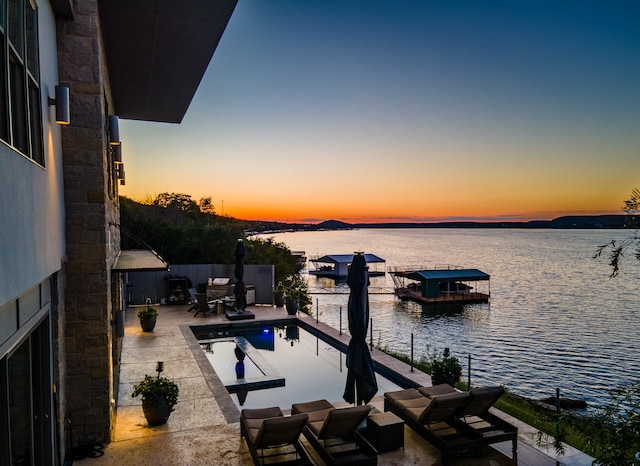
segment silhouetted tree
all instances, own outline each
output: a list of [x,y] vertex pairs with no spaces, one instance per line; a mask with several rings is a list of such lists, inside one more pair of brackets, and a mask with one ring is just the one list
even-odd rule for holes
[[[242,221],[229,217],[220,217],[211,212],[201,211],[203,204],[206,211],[208,203],[195,203],[188,194],[163,193],[146,204],[137,203],[125,197],[121,197],[121,246],[125,249],[150,247],[162,255],[169,263],[192,264],[231,264],[235,262],[234,252],[237,238],[245,238],[244,230],[255,229],[250,222]],[[247,248],[247,264],[274,264],[276,283],[288,276],[299,271],[300,267],[288,248],[282,243],[277,243],[270,239],[253,238],[245,243]]]
[[605,251],[609,251],[609,264],[612,270],[611,277],[618,275],[619,271],[620,261],[628,250],[633,249],[636,260],[640,260],[640,238],[638,231],[640,224],[638,216],[638,206],[640,202],[640,188],[633,189],[630,198],[625,203],[625,207],[622,209],[625,213],[625,228],[634,229],[634,233],[620,241],[612,240],[605,244],[598,247],[594,258],[600,257]]
[[199,208],[201,212],[206,214],[215,215],[215,209],[213,204],[212,197],[203,197],[198,201]]

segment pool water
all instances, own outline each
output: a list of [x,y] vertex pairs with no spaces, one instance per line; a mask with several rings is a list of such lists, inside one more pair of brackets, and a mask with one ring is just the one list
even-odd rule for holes
[[[231,393],[232,398],[239,409],[278,406],[285,410],[294,403],[325,399],[334,402],[342,401],[347,376],[346,355],[326,342],[296,325],[270,326],[226,334],[221,339],[210,339],[201,344],[210,363],[223,383]],[[401,388],[377,373],[378,395]],[[236,355],[236,344],[244,349],[244,377],[236,373],[236,366],[239,361]],[[264,380],[265,388],[257,388],[254,382]],[[274,386],[279,377],[284,379],[284,386]],[[248,390],[241,389],[246,381]]]

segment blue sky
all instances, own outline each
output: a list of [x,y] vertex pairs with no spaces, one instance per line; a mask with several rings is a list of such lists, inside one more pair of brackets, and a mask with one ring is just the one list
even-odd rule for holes
[[140,200],[164,192],[183,192],[196,198],[212,196],[217,212],[241,218],[315,222],[333,218],[349,221],[424,221],[454,219],[551,218],[565,214],[616,213],[637,183],[640,139],[640,3],[629,1],[348,1],[240,0],[187,114],[180,125],[122,121],[127,184],[120,193]]

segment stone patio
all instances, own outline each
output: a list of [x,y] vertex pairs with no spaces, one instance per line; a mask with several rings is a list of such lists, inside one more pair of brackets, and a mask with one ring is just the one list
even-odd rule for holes
[[[203,353],[190,331],[188,326],[228,322],[223,315],[194,316],[186,306],[159,306],[159,314],[155,331],[148,333],[142,332],[134,308],[127,309],[125,335],[123,342],[116,421],[111,443],[105,446],[103,456],[97,458],[75,459],[74,464],[95,466],[106,465],[242,465],[253,464],[247,446],[240,436],[239,411],[213,371],[202,364]],[[175,380],[180,388],[179,401],[167,424],[155,427],[147,426],[139,399],[130,397],[133,386],[146,374],[154,375],[157,360],[165,362],[163,376]],[[405,426],[405,448],[378,455],[378,465],[440,465],[440,454],[436,448]],[[512,418],[508,419],[519,427],[518,464],[540,466],[545,464],[556,465],[553,448],[547,452],[534,448],[535,430]],[[514,464],[510,457],[510,446],[500,444],[495,448],[490,448],[483,458],[460,457],[453,462],[455,466],[480,465],[497,466]],[[429,376],[417,370],[411,371],[408,365],[374,349],[371,354],[374,359],[422,385],[431,385]],[[260,321],[291,319],[283,308],[267,306],[255,306],[250,309]],[[321,323],[316,323],[315,318],[299,313],[297,318],[314,326],[338,341],[348,343],[349,337]],[[569,447],[559,464],[574,465],[591,465],[591,458]],[[383,412],[383,399],[378,395],[370,404]],[[344,404],[343,400],[328,400],[337,405]]]

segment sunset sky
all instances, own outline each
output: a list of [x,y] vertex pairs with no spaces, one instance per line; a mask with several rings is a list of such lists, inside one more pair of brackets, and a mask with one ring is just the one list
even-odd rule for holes
[[512,220],[548,219],[567,214],[619,213],[625,199],[640,182],[640,2],[573,0],[438,0],[240,0],[182,124],[177,125],[120,120],[127,181],[120,194],[140,200],[165,192],[186,193],[195,200],[211,196],[217,213],[244,219],[316,223],[330,218],[351,222],[369,221]]

